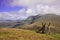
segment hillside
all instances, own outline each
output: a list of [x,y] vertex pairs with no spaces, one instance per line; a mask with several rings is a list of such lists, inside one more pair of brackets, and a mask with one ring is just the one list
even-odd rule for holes
[[[42,23],[46,23],[46,27],[50,21],[51,25],[50,24],[51,29],[51,32],[56,33],[60,33],[59,29],[60,31],[60,16],[59,15],[51,14],[44,14],[46,15],[41,15],[31,16],[27,18],[24,22],[25,24],[19,27],[19,26],[17,27],[25,29],[33,30],[37,31],[40,27],[41,29]],[[22,26],[23,26],[23,27],[22,28]]]
[[0,31],[0,40],[58,40],[58,38],[56,37],[54,37],[50,35],[43,34],[39,34],[33,31],[26,30],[22,29],[16,29],[12,28],[14,29],[10,28],[1,28]]
[[39,31],[37,30],[40,29],[42,26],[42,22],[44,24],[45,22],[47,27],[50,21],[51,25],[50,23],[51,32],[56,33],[60,33],[59,29],[60,31],[60,15],[52,14],[44,14],[46,15],[42,15],[30,16],[25,20],[12,20],[0,21],[0,28],[6,28],[4,27],[11,28],[15,28],[26,29],[35,31]]
[[0,20],[0,28],[6,28],[4,27],[10,28],[14,27],[16,26],[14,25],[19,26],[23,24],[21,20]]
[[60,15],[52,14],[47,14],[43,15],[38,15],[34,16],[30,16],[24,21],[28,23],[32,21],[37,22],[41,21],[42,22],[46,21],[44,22],[49,21],[58,21],[59,23],[60,19]]

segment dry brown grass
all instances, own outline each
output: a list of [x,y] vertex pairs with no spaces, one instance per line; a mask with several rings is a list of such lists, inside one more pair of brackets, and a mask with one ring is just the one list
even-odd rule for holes
[[1,28],[0,31],[0,40],[57,40],[57,39],[51,36],[43,34],[39,34],[35,32],[27,30],[21,29],[8,28]]

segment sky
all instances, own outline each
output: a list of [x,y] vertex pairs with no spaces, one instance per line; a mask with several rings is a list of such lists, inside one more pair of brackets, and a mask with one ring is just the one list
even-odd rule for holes
[[42,15],[43,14],[53,14],[51,13],[55,14],[60,15],[60,0],[0,0],[0,20],[18,20],[27,18],[28,16],[40,14]]

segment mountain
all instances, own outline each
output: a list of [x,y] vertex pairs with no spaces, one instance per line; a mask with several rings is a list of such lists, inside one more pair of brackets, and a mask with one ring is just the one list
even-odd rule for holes
[[31,22],[35,23],[33,22],[41,17],[40,15],[35,15],[37,16],[29,16],[25,21],[25,22],[29,23],[33,23]]
[[0,21],[0,28],[8,27],[11,28],[15,28],[26,29],[36,31],[40,28],[42,27],[42,22],[44,24],[45,22],[47,27],[50,21],[51,25],[50,24],[51,29],[51,32],[56,33],[60,33],[60,15],[52,14],[44,14],[46,15],[42,15],[30,16],[26,19],[24,20],[4,20]]
[[36,21],[34,22],[39,21],[43,21],[41,22],[48,21],[60,21],[60,16],[59,15],[51,14],[47,14],[45,15],[41,15],[31,16],[26,19],[27,22],[32,21]]
[[6,27],[10,28],[14,28],[23,24],[21,20],[0,20],[0,28],[5,28]]
[[42,23],[46,23],[47,27],[49,22],[51,23],[50,28],[51,26],[51,31],[54,32],[60,33],[59,29],[60,31],[60,15],[52,14],[46,14],[44,15],[40,15],[32,16],[28,17],[25,21],[24,19],[24,25],[18,28],[20,28],[32,30],[38,30],[39,26],[41,29]]

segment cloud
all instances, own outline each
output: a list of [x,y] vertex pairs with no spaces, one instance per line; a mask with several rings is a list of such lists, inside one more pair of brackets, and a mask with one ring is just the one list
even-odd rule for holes
[[[33,0],[32,1],[30,0],[13,0],[13,2],[11,3],[13,6],[17,6],[15,5],[19,6],[23,5],[21,6],[27,6],[31,4]],[[37,0],[35,0],[35,1],[36,1]]]
[[27,10],[24,8],[21,9],[15,12],[16,11],[12,12],[0,12],[0,19],[8,19],[15,20],[20,19],[18,20],[26,18],[29,16],[33,15],[42,14],[53,13],[59,15],[60,13],[60,8],[59,10],[60,7],[58,8],[56,5],[50,6],[50,4],[54,4],[55,2],[56,1],[58,0],[12,0],[13,1],[9,2],[9,6],[13,7],[18,6],[24,6],[25,7],[26,5],[27,9]]
[[56,0],[13,0],[13,2],[11,4],[14,6],[27,6],[27,10],[25,11],[23,12],[25,12],[27,16],[40,14],[53,13],[57,14],[58,13],[59,15],[60,12],[59,11],[60,9],[56,7],[55,6],[57,5],[50,6],[51,3],[51,5],[55,3],[57,2],[55,1],[59,2]]
[[16,15],[18,15],[23,19],[25,19],[27,17],[26,13],[26,9],[24,8],[22,9],[21,9],[17,12],[18,14]]
[[26,14],[27,12],[27,16],[30,16],[35,14],[36,16],[36,11],[33,9],[29,9],[31,8],[27,9]]
[[49,3],[49,4],[54,2],[55,1],[57,0],[13,0],[13,2],[11,3],[13,6],[17,6],[15,5],[19,6],[24,5],[22,6],[26,5],[24,6],[30,6],[43,3]]
[[40,3],[40,5],[36,5],[36,7],[32,8],[28,8],[27,12],[26,10],[27,14],[27,15],[31,16],[32,15],[43,14],[49,14],[53,13],[54,14],[58,14],[56,15],[60,14],[60,9],[55,6],[41,5]]
[[7,12],[0,12],[0,20],[19,20],[27,18],[26,11],[26,9],[24,8],[21,9],[17,11]]
[[[0,12],[0,20],[20,20],[25,18],[22,14],[24,13],[18,12]],[[24,11],[23,10],[23,12],[24,12]]]
[[32,7],[28,7],[26,11],[24,8],[19,10],[19,11],[14,12],[16,11],[12,12],[0,12],[0,20],[18,20],[27,18],[28,16],[41,14],[46,14],[50,13],[48,14],[52,13],[55,14],[60,15],[60,10],[59,12],[60,9],[54,6],[43,5],[39,4],[40,5],[35,5],[37,6],[30,8]]
[[0,20],[9,19],[11,17],[8,16],[8,12],[0,12]]

